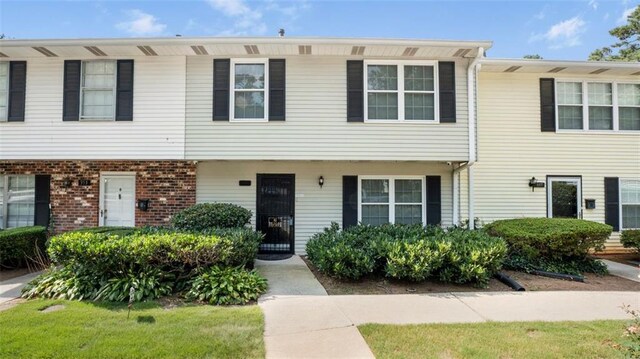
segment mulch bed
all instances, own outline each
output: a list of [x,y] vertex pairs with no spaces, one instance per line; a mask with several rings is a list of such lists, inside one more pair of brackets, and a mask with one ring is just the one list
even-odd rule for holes
[[[481,292],[514,291],[510,287],[495,279],[491,279],[486,288],[478,288],[468,284],[464,285],[443,283],[435,280],[430,280],[417,283],[413,282],[396,280],[378,276],[369,276],[357,281],[339,280],[331,278],[321,273],[309,262],[307,257],[302,258],[318,280],[327,291],[328,295],[385,294],[421,294],[451,292]],[[519,282],[528,291],[640,291],[640,282],[636,282],[610,275],[602,276],[586,273],[584,283],[548,278],[515,271],[504,270],[503,272]]]
[[637,266],[640,264],[640,255],[633,253],[628,253],[626,254],[614,254],[598,255],[598,258],[604,259],[619,263],[628,265]]

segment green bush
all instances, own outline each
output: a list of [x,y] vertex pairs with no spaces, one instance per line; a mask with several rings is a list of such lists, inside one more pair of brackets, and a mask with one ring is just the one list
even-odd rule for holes
[[406,279],[414,281],[421,281],[430,277],[438,270],[442,267],[446,253],[451,249],[450,244],[440,240],[422,239],[414,242],[409,242],[397,241],[391,244],[389,252],[387,254],[387,264],[385,268],[386,275],[393,278],[402,279]]
[[262,278],[256,271],[247,271],[241,268],[215,266],[203,271],[190,281],[190,288],[186,295],[186,299],[218,305],[240,305],[255,301],[266,291],[267,287],[266,279]]
[[57,268],[52,266],[39,276],[26,285],[22,292],[22,297],[29,299],[36,297],[51,299],[62,299],[73,300],[94,299],[97,294],[98,290],[103,279],[85,271],[72,269],[68,267]]
[[252,216],[252,212],[240,206],[228,203],[204,203],[194,205],[175,214],[172,219],[172,224],[176,229],[192,231],[199,231],[208,230],[216,228],[234,228],[243,227],[248,224]]
[[78,229],[71,232],[94,233],[100,233],[113,235],[124,236],[130,235],[138,231],[140,229],[133,227],[128,227],[106,226],[100,227],[89,227]]
[[45,245],[47,238],[47,231],[45,227],[39,226],[34,226],[30,227],[22,227],[4,230],[0,231],[0,268],[11,268],[24,266],[37,257],[45,254]]
[[624,230],[621,234],[620,240],[624,248],[631,248],[635,249],[638,254],[640,254],[640,230]]
[[130,271],[119,277],[109,278],[106,282],[96,293],[95,300],[101,300],[122,302],[130,300],[130,289],[134,287],[133,300],[136,301],[153,300],[171,294],[175,277],[171,274],[166,273],[157,268],[146,268],[135,273]]

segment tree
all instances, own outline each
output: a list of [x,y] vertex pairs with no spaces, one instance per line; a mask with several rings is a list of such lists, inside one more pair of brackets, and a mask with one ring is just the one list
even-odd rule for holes
[[544,58],[538,54],[528,54],[523,56],[524,59],[536,59],[541,60]]
[[640,5],[627,17],[627,24],[615,28],[609,31],[609,33],[620,40],[609,47],[604,47],[593,51],[589,57],[589,60],[602,61],[619,61],[640,62]]

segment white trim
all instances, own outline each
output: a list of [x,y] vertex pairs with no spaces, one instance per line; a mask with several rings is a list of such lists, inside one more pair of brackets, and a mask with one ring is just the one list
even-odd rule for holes
[[4,90],[6,93],[6,100],[4,104],[3,104],[6,109],[6,116],[4,117],[0,117],[0,122],[6,122],[8,121],[9,111],[9,102],[10,80],[10,72],[11,70],[10,65],[10,61],[0,61],[0,66],[7,66],[6,77],[6,87]]
[[622,196],[622,186],[623,182],[628,181],[633,181],[640,182],[640,178],[618,178],[618,194],[619,202],[618,200],[619,208],[619,228],[620,232],[624,231],[625,230],[635,230],[640,229],[640,228],[625,228],[623,225],[623,213],[622,209],[623,205],[640,205],[640,203],[623,203]]
[[[98,215],[99,221],[99,226],[104,226],[104,217],[103,213],[104,209],[104,197],[105,193],[104,184],[104,180],[107,178],[128,178],[132,179],[133,185],[133,203],[135,207],[136,201],[136,184],[137,172],[120,172],[100,172],[99,187],[99,211]],[[133,219],[132,217],[134,227],[136,222],[136,212],[134,207],[133,214]]]
[[[439,103],[439,88],[438,61],[418,60],[364,60],[363,73],[363,91],[364,123],[397,123],[420,124],[440,124]],[[434,120],[409,120],[405,119],[405,93],[434,94]],[[398,107],[398,119],[369,119],[368,108],[368,93],[396,93],[398,97],[397,99]],[[411,91],[405,90],[404,83],[404,66],[429,66],[433,67],[434,83],[434,90],[430,91]],[[397,83],[396,90],[368,90],[368,65],[395,65],[397,68]]]
[[[421,211],[422,223],[426,225],[426,176],[414,176],[406,175],[400,176],[378,175],[367,175],[363,176],[358,176],[358,182],[357,190],[358,204],[357,208],[358,214],[358,223],[362,222],[362,188],[361,184],[362,180],[389,180],[389,198],[388,202],[382,203],[368,203],[370,204],[389,205],[389,223],[395,223],[395,207],[397,204],[395,200],[395,180],[401,180],[405,179],[410,180],[421,180],[421,198],[422,196]],[[418,203],[400,203],[399,205],[418,205]]]
[[[229,100],[230,122],[268,122],[269,118],[269,62],[267,58],[236,58],[230,60],[230,93]],[[264,114],[263,118],[235,118],[235,91],[240,92],[255,92],[262,91],[264,94]],[[235,89],[235,68],[236,64],[260,64],[264,65],[264,85],[262,89]]]
[[[101,59],[97,60],[81,60],[81,76],[80,80],[79,117],[79,121],[115,121],[117,101],[117,79],[118,71],[117,60],[111,59]],[[111,107],[112,109],[111,117],[92,117],[84,116],[83,113],[84,92],[87,88],[85,86],[85,64],[89,62],[110,62],[114,64],[114,72],[113,76],[114,78],[113,85],[111,89],[113,102]],[[94,90],[105,91],[110,89],[108,88],[99,88],[89,88],[89,90]]]
[[547,218],[553,218],[553,209],[552,202],[553,204],[552,186],[553,182],[558,181],[571,182],[575,182],[577,186],[577,218],[582,218],[582,214],[583,210],[582,205],[582,178],[578,176],[549,176],[547,179]]

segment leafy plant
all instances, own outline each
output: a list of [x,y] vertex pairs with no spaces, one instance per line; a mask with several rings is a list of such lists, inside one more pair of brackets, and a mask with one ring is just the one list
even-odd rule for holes
[[267,281],[254,271],[250,271],[240,268],[215,266],[208,269],[204,270],[190,282],[190,288],[186,295],[187,300],[199,301],[217,305],[242,305],[258,299],[260,295],[266,291],[267,287]]
[[408,279],[414,281],[421,281],[433,276],[431,275],[441,268],[446,254],[451,248],[450,244],[441,240],[429,240],[423,239],[413,242],[409,242],[397,241],[392,244],[387,255],[387,264],[385,270],[386,275],[393,278],[402,279]]
[[100,227],[87,227],[78,229],[71,232],[92,233],[101,233],[105,234],[114,235],[125,236],[130,235],[138,231],[138,229],[134,227],[129,227],[107,226]]
[[54,299],[80,300],[87,299],[94,299],[98,291],[100,284],[103,279],[85,271],[75,271],[65,267],[57,268],[52,266],[39,276],[27,284],[22,291],[22,297],[29,299],[36,297]]
[[624,230],[621,234],[620,240],[624,248],[631,248],[635,249],[640,256],[640,230]]
[[172,292],[173,275],[169,275],[156,268],[147,268],[136,273],[129,271],[122,276],[108,279],[104,285],[98,290],[94,299],[101,300],[124,302],[130,300],[130,289],[134,287],[134,301],[143,301],[156,299],[168,295]]
[[248,224],[252,216],[252,212],[240,206],[228,203],[204,203],[194,205],[179,212],[174,215],[171,222],[176,229],[192,231],[199,231],[210,230],[216,228],[234,228],[243,227]]
[[581,258],[571,257],[566,257],[562,260],[558,260],[545,258],[531,258],[512,254],[507,257],[504,263],[505,268],[523,271],[530,273],[535,270],[577,275],[581,275],[584,273],[593,273],[597,275],[606,275],[608,272],[606,264],[599,260],[588,257]]
[[45,227],[39,226],[34,226],[30,227],[22,227],[4,230],[0,231],[0,268],[9,268],[20,267],[28,265],[30,260],[35,257],[40,253],[44,253],[45,249],[45,243],[47,239],[47,231]]
[[620,347],[621,351],[629,358],[640,358],[640,311],[632,309],[631,305],[626,305],[622,307],[624,311],[632,317],[632,321],[626,325],[623,340]]

